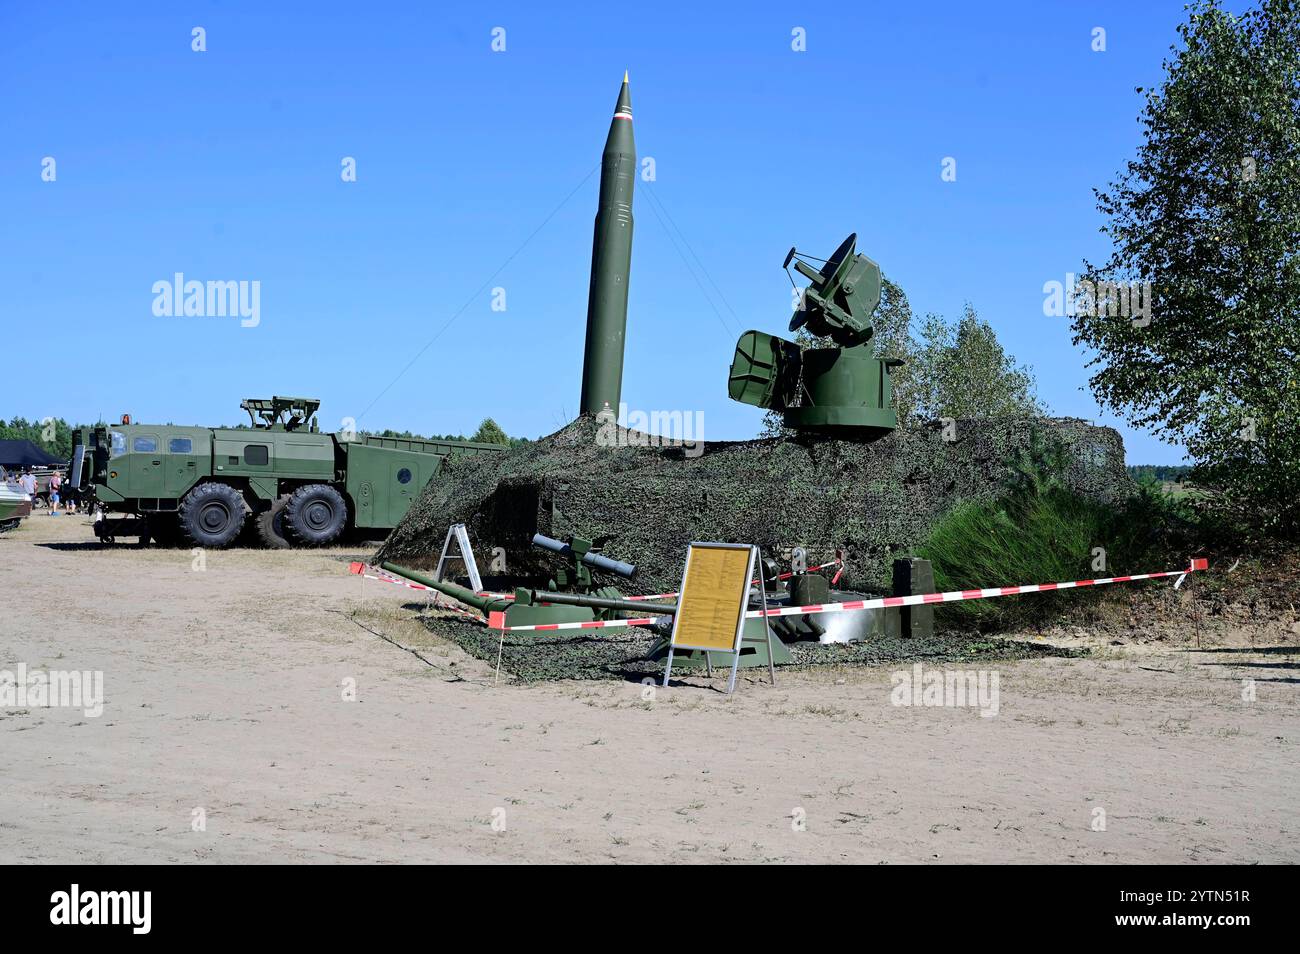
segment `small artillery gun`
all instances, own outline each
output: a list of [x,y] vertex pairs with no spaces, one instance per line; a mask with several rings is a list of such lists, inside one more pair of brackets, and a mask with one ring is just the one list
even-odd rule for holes
[[904,362],[876,356],[872,340],[875,331],[870,318],[880,303],[882,278],[878,264],[855,250],[856,234],[851,234],[820,267],[810,264],[808,256],[792,247],[784,262],[787,272],[793,261],[795,270],[810,281],[789,324],[789,331],[804,329],[813,336],[831,339],[836,347],[809,347],[759,331],[747,331],[739,338],[730,371],[728,396],[740,402],[782,412],[785,425],[797,430],[872,440],[897,428],[897,418],[892,406],[891,370]]
[[627,613],[645,616],[674,612],[676,607],[624,599],[617,587],[598,585],[592,571],[600,571],[629,581],[635,578],[637,566],[607,557],[597,550],[611,538],[605,537],[593,540],[572,536],[565,542],[536,533],[532,540],[534,545],[567,558],[568,564],[559,568],[548,582],[548,589],[515,588],[513,596],[476,593],[464,587],[432,578],[392,563],[381,563],[381,568],[451,597],[488,615],[504,612],[506,627],[620,619]]
[[605,536],[590,540],[574,536],[565,541],[557,540],[536,532],[532,538],[533,545],[568,558],[570,566],[560,568],[548,583],[549,590],[587,593],[593,591],[592,569],[610,573],[630,581],[634,579],[637,571],[636,566],[604,556],[599,552],[613,537]]
[[651,615],[648,603],[624,600],[622,593],[614,586],[600,586],[593,577],[592,570],[601,571],[628,581],[635,579],[637,569],[635,565],[609,558],[597,551],[613,538],[606,536],[591,540],[571,535],[565,542],[537,533],[532,538],[533,545],[567,558],[569,565],[560,567],[549,581],[547,590],[516,589],[513,612],[507,615],[507,625],[525,625],[618,619],[624,612]]

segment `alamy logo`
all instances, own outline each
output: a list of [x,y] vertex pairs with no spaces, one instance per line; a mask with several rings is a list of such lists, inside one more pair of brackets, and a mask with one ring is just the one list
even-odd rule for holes
[[79,885],[74,883],[69,891],[56,891],[51,896],[50,922],[55,925],[131,925],[134,934],[149,934],[151,927],[151,891],[81,891]]
[[154,283],[152,289],[154,296],[152,311],[156,317],[241,317],[240,325],[246,329],[260,325],[260,281],[210,281],[186,280],[183,273],[176,272],[172,281],[161,280]]
[[1143,328],[1151,324],[1153,287],[1149,282],[1120,283],[1107,281],[1076,280],[1074,273],[1067,273],[1064,283],[1052,279],[1043,285],[1044,300],[1043,312],[1046,317],[1104,316],[1122,316],[1129,319],[1134,327]]
[[103,671],[28,670],[24,663],[19,663],[15,671],[0,669],[0,708],[81,708],[87,718],[96,718],[103,714]]
[[[704,411],[654,411],[629,410],[627,403],[620,403],[617,417],[607,404],[596,416],[598,426],[596,442],[601,447],[669,447],[680,446],[687,458],[697,458],[704,453]],[[618,423],[621,418],[625,423],[622,428]]]
[[890,698],[892,705],[907,707],[979,707],[981,717],[995,717],[999,711],[999,673],[995,671],[924,669],[920,663],[915,663],[910,671],[897,671],[891,674],[892,689]]

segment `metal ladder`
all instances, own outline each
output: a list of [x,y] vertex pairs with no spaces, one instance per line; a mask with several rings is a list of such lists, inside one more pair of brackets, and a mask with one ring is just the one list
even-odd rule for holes
[[[449,527],[433,579],[439,582],[444,582],[444,572],[449,561],[459,559],[465,566],[473,592],[478,593],[483,591],[483,586],[469,540],[466,528],[463,523],[456,523]],[[454,541],[460,554],[449,552]]]

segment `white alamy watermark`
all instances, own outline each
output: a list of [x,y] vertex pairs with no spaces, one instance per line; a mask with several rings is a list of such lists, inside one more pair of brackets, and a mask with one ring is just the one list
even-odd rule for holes
[[608,406],[596,415],[598,426],[596,440],[600,447],[668,447],[681,446],[686,456],[690,458],[700,457],[704,450],[704,412],[700,410],[691,411],[673,410],[630,410],[625,402],[620,402],[617,417]]
[[57,891],[51,894],[50,924],[58,926],[99,925],[131,926],[133,934],[141,935],[151,933],[151,891],[145,890],[101,891],[83,890],[74,882],[68,891]]
[[1048,317],[1100,316],[1104,314],[1129,318],[1135,327],[1145,327],[1150,324],[1152,305],[1152,285],[1148,282],[1123,283],[1106,281],[1095,282],[1087,279],[1078,280],[1074,273],[1066,273],[1064,282],[1053,280],[1044,283],[1042,290],[1044,294],[1043,313]]
[[917,663],[909,670],[897,671],[891,674],[892,689],[890,697],[891,705],[909,707],[962,707],[979,708],[981,717],[988,718],[998,715],[1000,704],[999,684],[1000,678],[998,671],[972,670],[924,669],[921,663]]
[[158,317],[239,317],[241,326],[246,328],[257,327],[260,323],[260,280],[210,281],[186,280],[182,272],[176,272],[171,281],[161,280],[152,285],[153,298],[152,313]]
[[28,670],[26,664],[18,663],[16,670],[0,669],[0,708],[81,708],[85,717],[98,718],[103,712],[103,671]]

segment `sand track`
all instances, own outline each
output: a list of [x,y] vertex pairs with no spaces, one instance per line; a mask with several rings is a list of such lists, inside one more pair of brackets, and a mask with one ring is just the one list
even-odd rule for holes
[[[78,709],[0,709],[0,862],[283,862],[412,861],[1299,862],[1300,653],[1295,646],[1208,652],[1139,647],[1103,649],[1093,658],[992,663],[999,675],[999,715],[982,719],[977,709],[891,706],[891,667],[781,673],[776,688],[748,678],[731,700],[694,678],[644,699],[641,684],[613,682],[491,686],[492,670],[412,620],[410,593],[347,575],[348,552],[210,552],[200,572],[188,550],[96,549],[84,519],[41,515],[0,538],[0,666],[104,671],[105,713],[90,719]],[[1256,701],[1242,700],[1244,678],[1255,679]],[[1097,807],[1105,810],[1106,831],[1091,830]],[[357,701],[343,700],[345,680],[355,680]],[[191,827],[196,808],[206,813],[206,831]]]

